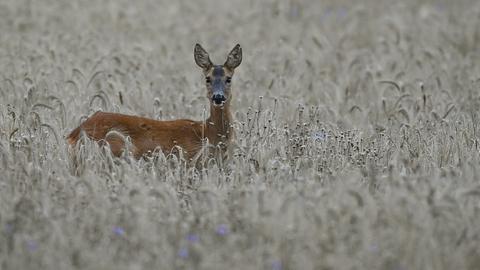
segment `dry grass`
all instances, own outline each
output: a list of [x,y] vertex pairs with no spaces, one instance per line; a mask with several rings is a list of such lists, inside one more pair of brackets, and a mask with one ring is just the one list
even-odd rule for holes
[[[480,5],[478,1],[316,1],[252,1],[135,1],[119,0],[57,1],[8,0],[0,2],[0,269],[395,269],[480,269],[479,107],[480,103]],[[185,118],[202,119],[207,102],[201,72],[193,62],[193,44],[201,42],[216,62],[223,62],[226,53],[238,42],[243,46],[244,60],[234,79],[235,154],[221,170],[214,164],[201,171],[190,169],[180,160],[162,158],[137,162],[127,158],[116,159],[89,141],[80,151],[82,174],[73,176],[64,138],[81,120],[99,109],[164,119]]]

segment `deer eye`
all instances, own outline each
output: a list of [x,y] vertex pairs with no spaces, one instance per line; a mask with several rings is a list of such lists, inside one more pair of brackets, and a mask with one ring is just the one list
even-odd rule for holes
[[211,78],[210,77],[206,77],[206,83],[209,84],[211,83]]
[[231,79],[233,78],[230,77],[226,77],[226,83],[230,84],[231,83]]

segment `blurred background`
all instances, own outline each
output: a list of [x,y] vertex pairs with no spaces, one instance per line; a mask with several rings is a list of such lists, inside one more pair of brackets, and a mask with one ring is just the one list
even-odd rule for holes
[[[0,269],[389,269],[479,269],[480,207],[478,202],[480,75],[480,1],[470,0],[445,1],[411,0],[309,0],[153,1],[101,0],[67,1],[1,0],[0,5]],[[243,61],[233,78],[234,154],[223,168],[214,164],[200,171],[187,167],[183,160],[147,160],[115,159],[91,142],[81,147],[81,174],[74,175],[64,137],[84,119],[99,109],[165,120],[183,118],[202,120],[209,114],[202,72],[194,63],[193,46],[198,42],[208,51],[214,63],[221,64],[237,42],[243,47]]]

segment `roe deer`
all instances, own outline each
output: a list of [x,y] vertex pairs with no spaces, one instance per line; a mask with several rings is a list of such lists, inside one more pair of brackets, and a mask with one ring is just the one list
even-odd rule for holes
[[[231,125],[232,118],[230,110],[231,94],[231,83],[235,68],[239,66],[242,60],[242,49],[238,43],[229,54],[226,61],[223,65],[214,65],[211,61],[208,54],[198,43],[194,48],[194,57],[196,64],[202,68],[205,78],[208,97],[210,101],[210,117],[204,121],[196,121],[184,119],[169,121],[159,121],[142,117],[106,112],[97,112],[86,120],[78,127],[71,132],[67,139],[70,146],[76,145],[82,133],[91,139],[100,143],[108,143],[112,152],[116,156],[120,156],[125,149],[129,150],[136,159],[153,152],[156,148],[168,154],[179,146],[190,161],[202,148],[206,141],[221,150],[221,154],[225,154],[225,150],[232,138],[233,132]],[[126,147],[125,137],[129,137],[131,141],[131,147]]]

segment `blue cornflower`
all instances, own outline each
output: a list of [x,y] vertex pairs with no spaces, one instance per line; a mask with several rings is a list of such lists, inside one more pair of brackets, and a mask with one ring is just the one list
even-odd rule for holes
[[11,224],[6,224],[5,227],[5,231],[8,233],[12,233],[14,228],[15,227]]
[[225,236],[226,235],[229,233],[228,226],[225,224],[222,224],[218,225],[216,229],[216,233],[221,236]]
[[199,241],[199,236],[197,234],[193,234],[192,232],[192,234],[188,234],[186,240],[187,238],[187,241],[191,243],[195,243]]
[[188,258],[189,254],[189,250],[186,248],[180,248],[177,254],[178,254],[179,257],[184,258]]
[[276,260],[272,262],[272,270],[282,270],[282,265],[281,261],[277,260]]
[[125,231],[122,227],[118,226],[115,226],[113,229],[114,234],[118,236],[123,236],[125,235]]
[[38,243],[34,240],[28,240],[26,244],[27,245],[27,249],[31,252],[33,252],[37,250],[38,248]]
[[327,134],[325,132],[321,131],[318,131],[312,134],[312,139],[316,141],[317,142],[326,141],[327,139]]

